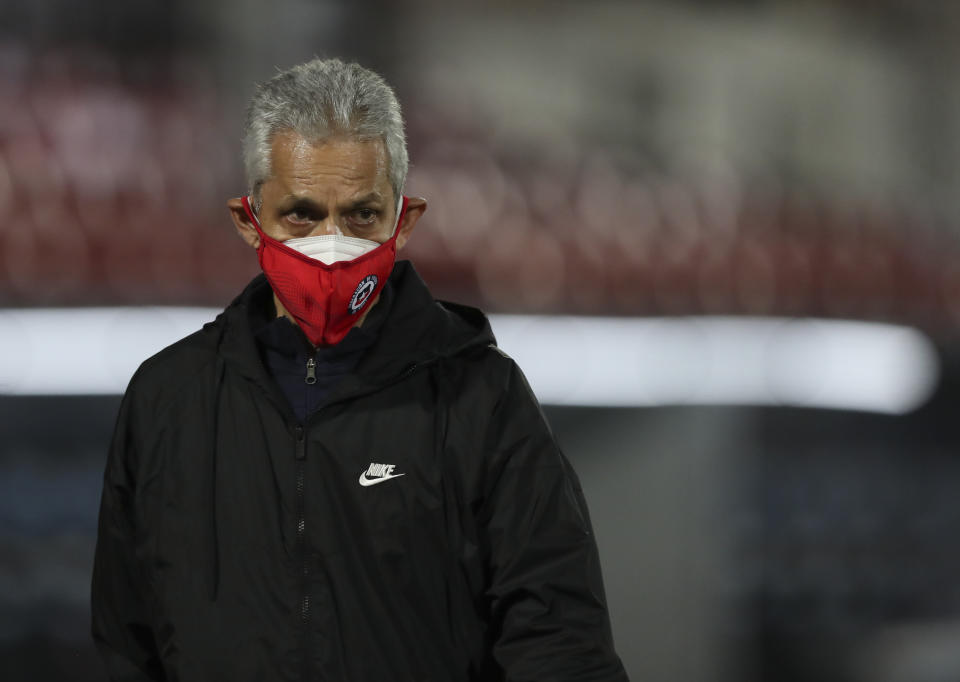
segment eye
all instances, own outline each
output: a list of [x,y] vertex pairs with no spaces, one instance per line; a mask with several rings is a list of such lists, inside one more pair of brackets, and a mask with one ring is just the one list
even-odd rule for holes
[[289,222],[296,224],[303,224],[312,222],[313,216],[307,211],[299,207],[288,212],[286,216]]
[[369,208],[360,208],[353,211],[350,215],[351,222],[357,225],[372,225],[376,220],[378,214],[376,210]]

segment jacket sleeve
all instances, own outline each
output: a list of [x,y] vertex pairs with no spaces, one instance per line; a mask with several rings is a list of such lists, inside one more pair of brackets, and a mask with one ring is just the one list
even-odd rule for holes
[[584,497],[577,476],[555,442],[537,402],[518,367],[511,360],[509,380],[493,412],[486,434],[487,479],[478,521],[485,543],[489,579],[487,593],[494,638],[493,655],[510,682],[545,681],[610,682],[628,680],[625,671],[614,649],[597,550]]
[[143,577],[135,557],[134,470],[138,452],[133,391],[129,388],[122,404],[108,458],[103,483],[91,592],[92,635],[111,682],[161,682],[165,680],[148,615]]

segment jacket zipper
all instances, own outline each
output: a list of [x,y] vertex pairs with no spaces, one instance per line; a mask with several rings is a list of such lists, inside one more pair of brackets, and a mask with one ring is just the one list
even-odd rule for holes
[[297,544],[301,567],[300,613],[301,623],[303,627],[303,645],[302,650],[304,654],[303,670],[306,674],[307,666],[306,646],[308,637],[308,628],[310,609],[309,582],[309,566],[305,535],[305,498],[304,494],[306,449],[304,426],[296,426],[296,474]]
[[[301,679],[305,680],[309,679],[309,659],[306,653],[309,649],[309,623],[310,609],[308,556],[305,539],[305,516],[304,485],[306,452],[305,427],[299,424],[296,428],[296,456],[297,524],[297,539],[302,567],[300,612],[302,628],[302,642],[301,649],[304,653],[301,668]],[[407,378],[433,361],[412,364],[392,380],[374,390],[378,390]],[[316,382],[314,358],[309,358],[306,364],[307,374],[305,379],[306,383]],[[344,396],[335,402],[355,399],[373,391],[367,391],[348,396]],[[319,406],[314,415],[334,402]]]

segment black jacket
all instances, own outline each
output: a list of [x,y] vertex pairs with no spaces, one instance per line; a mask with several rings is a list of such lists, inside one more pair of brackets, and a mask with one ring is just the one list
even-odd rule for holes
[[301,424],[260,361],[250,327],[250,308],[271,293],[261,275],[212,323],[146,361],[134,375],[123,401],[105,473],[92,590],[92,634],[113,680],[226,681],[334,680],[339,681],[626,680],[613,649],[596,548],[579,482],[555,442],[518,366],[496,349],[487,321],[478,310],[434,301],[409,263],[399,262],[391,278],[396,296],[374,346],[305,424]]

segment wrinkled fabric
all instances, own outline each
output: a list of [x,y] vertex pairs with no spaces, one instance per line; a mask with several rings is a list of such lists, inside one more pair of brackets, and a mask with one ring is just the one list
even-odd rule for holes
[[249,321],[249,305],[271,291],[261,275],[212,323],[143,363],[125,393],[105,472],[92,589],[92,632],[111,680],[215,681],[348,680],[352,682],[398,680],[622,681],[627,678],[613,648],[597,552],[578,478],[557,446],[520,369],[496,347],[485,317],[472,308],[434,301],[410,264],[399,262],[390,278],[395,298],[374,346],[302,426],[259,358]]

